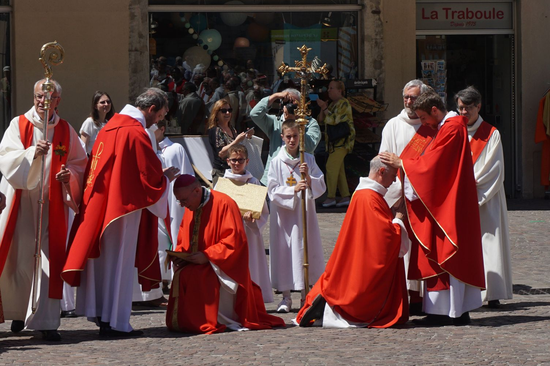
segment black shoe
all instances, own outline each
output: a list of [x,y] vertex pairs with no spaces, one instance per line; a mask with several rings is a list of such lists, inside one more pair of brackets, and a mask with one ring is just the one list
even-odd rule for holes
[[168,280],[167,282],[163,281],[162,288],[163,294],[165,295],[169,295],[170,293],[170,289]]
[[76,318],[78,317],[74,309],[73,310],[61,311],[60,317],[63,318]]
[[447,316],[443,315],[439,315],[429,314],[427,316],[421,319],[416,319],[412,320],[412,323],[419,326],[429,327],[434,326],[442,326],[454,324],[451,318]]
[[469,312],[464,312],[460,317],[456,318],[452,318],[452,321],[453,325],[458,326],[462,326],[467,325],[471,323],[471,318],[470,320]]
[[312,304],[306,311],[300,321],[299,326],[304,327],[308,327],[312,326],[315,320],[322,319],[323,317],[326,301],[323,297],[319,294],[314,300]]
[[43,330],[41,331],[42,335],[42,338],[47,341],[52,341],[56,342],[61,340],[61,337],[57,330]]
[[494,309],[498,309],[500,306],[500,301],[498,300],[492,300],[488,301],[488,308]]
[[101,329],[100,327],[100,336],[104,337],[113,338],[119,338],[138,337],[144,335],[143,331],[139,330],[133,330],[129,332],[124,332],[115,330],[109,327],[107,330],[107,328]]
[[409,308],[409,315],[422,316],[427,315],[423,312],[422,307],[422,302],[416,302],[414,303],[410,303]]
[[18,333],[23,330],[25,326],[25,322],[21,320],[13,320],[11,324],[11,331],[14,333]]

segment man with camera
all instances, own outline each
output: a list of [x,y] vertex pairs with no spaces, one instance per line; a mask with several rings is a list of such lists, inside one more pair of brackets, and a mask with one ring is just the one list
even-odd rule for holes
[[[295,119],[294,111],[297,107],[297,103],[301,100],[301,94],[298,90],[289,88],[281,92],[275,93],[268,97],[263,98],[250,112],[250,116],[253,122],[269,137],[270,141],[269,153],[263,175],[260,181],[263,185],[267,185],[267,176],[271,159],[277,155],[282,145],[281,130],[282,123],[288,119]],[[306,152],[313,154],[321,138],[321,131],[317,121],[313,118],[308,118],[308,123],[305,130],[305,146]],[[268,112],[272,104],[278,99],[283,100],[284,107],[282,115],[278,117],[273,115],[269,115]]]

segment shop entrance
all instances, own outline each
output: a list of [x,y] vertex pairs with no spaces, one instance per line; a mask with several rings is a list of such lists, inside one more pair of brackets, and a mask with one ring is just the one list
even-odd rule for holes
[[[500,35],[469,35],[417,36],[417,76],[433,86],[445,98],[448,110],[456,110],[454,95],[460,90],[468,86],[474,86],[479,90],[483,97],[480,115],[488,122],[497,128],[501,134],[505,160],[505,186],[507,197],[515,197],[516,144],[517,140],[514,105],[515,101],[514,86],[513,48],[514,36],[510,34]],[[433,73],[424,69],[434,68]]]

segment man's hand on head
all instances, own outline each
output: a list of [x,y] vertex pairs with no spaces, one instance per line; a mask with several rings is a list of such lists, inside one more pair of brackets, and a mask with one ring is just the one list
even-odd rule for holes
[[382,162],[395,168],[398,169],[402,167],[402,161],[398,156],[393,153],[387,152],[381,152],[379,155]]

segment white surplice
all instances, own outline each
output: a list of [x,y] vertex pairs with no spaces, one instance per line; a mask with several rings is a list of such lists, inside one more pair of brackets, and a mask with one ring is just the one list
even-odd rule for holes
[[[480,214],[484,265],[485,270],[486,290],[482,292],[482,299],[486,301],[504,299],[511,299],[513,295],[512,288],[512,275],[509,234],[507,208],[505,191],[503,183],[505,175],[504,170],[504,157],[500,134],[497,129],[492,134],[484,149],[474,165],[474,173],[476,181]],[[468,126],[468,133],[470,140],[484,120],[480,117],[472,126]]]
[[[397,116],[389,120],[383,128],[381,142],[379,152],[390,152],[400,156],[402,152],[421,126],[421,122],[419,118],[410,119],[404,108]],[[384,197],[390,208],[396,203],[401,196],[402,192],[402,184],[398,177],[390,186]],[[407,289],[422,292],[421,281],[411,280],[407,280]],[[407,275],[410,258],[409,252],[404,256],[405,272]]]
[[[194,171],[191,163],[182,145],[178,143],[174,143],[167,137],[159,143],[161,154],[161,159],[163,162],[163,167],[170,167],[172,166],[180,169],[180,174],[185,174],[194,175]],[[170,229],[173,242],[176,242],[179,229],[186,208],[180,206],[180,205],[173,193],[174,180],[170,185],[170,192],[168,201],[170,214]]]
[[[269,216],[269,212],[267,202],[264,202],[264,206],[260,218],[252,222],[243,220],[245,230],[249,249],[249,270],[252,281],[259,285],[261,289],[264,303],[269,303],[273,301],[273,291],[270,278],[262,233]],[[224,177],[241,183],[245,183],[261,185],[260,181],[247,171],[243,174],[233,174],[229,168],[225,172]]]
[[[102,235],[100,243],[101,251],[99,258],[88,260],[87,264],[82,273],[81,284],[77,294],[76,308],[77,314],[87,316],[89,320],[95,322],[97,317],[101,317],[101,321],[109,323],[112,329],[124,332],[129,332],[133,329],[129,323],[132,305],[133,280],[136,273],[135,262],[139,227],[141,216],[141,209],[124,216],[120,217],[108,225]],[[168,189],[166,189],[161,197],[154,205],[146,208],[159,218],[164,218],[167,213],[167,205]],[[145,119],[142,113],[134,107],[127,104],[120,113],[127,115],[139,121],[145,129]]]
[[[389,120],[383,128],[379,152],[390,152],[400,156],[404,149],[421,126],[421,122],[419,118],[411,119],[408,116],[404,108],[399,115]],[[392,207],[401,196],[401,183],[399,179],[397,179],[388,189],[388,191],[384,197],[390,208]]]
[[[294,191],[295,186],[289,186],[286,181],[291,175],[297,183],[301,178],[299,170],[300,158],[292,158],[283,146],[270,163],[268,178],[268,194],[271,201],[270,210],[270,273],[273,287],[280,291],[304,289],[303,254],[302,193],[298,194]],[[326,190],[323,174],[317,165],[313,156],[305,153],[305,161],[308,166],[311,179],[311,187],[306,190],[306,201],[309,275],[309,286],[314,285],[324,270],[325,265],[323,255],[322,244],[315,206],[315,199],[321,196]]]
[[[13,201],[16,189],[22,189],[21,198],[17,221],[10,249],[3,272],[0,278],[0,283],[5,319],[24,320],[27,328],[39,330],[54,330],[60,326],[60,300],[48,298],[49,280],[49,234],[48,227],[51,220],[63,219],[67,221],[70,208],[77,210],[81,197],[83,177],[87,161],[86,153],[75,130],[70,126],[70,144],[68,148],[66,167],[71,173],[69,185],[63,185],[63,195],[65,206],[65,218],[50,218],[48,214],[49,210],[49,187],[50,175],[58,172],[50,172],[53,146],[51,146],[45,158],[45,183],[43,193],[45,198],[43,208],[41,256],[41,264],[42,272],[40,278],[36,314],[31,313],[32,282],[34,269],[35,234],[37,227],[37,215],[40,185],[41,158],[34,159],[37,140],[43,140],[43,123],[33,107],[24,116],[35,126],[31,146],[25,150],[20,138],[19,117],[15,117],[6,131],[0,144],[0,170],[3,176],[0,185],[0,191],[6,195],[7,207],[0,216],[0,236],[4,235],[11,205]],[[55,112],[48,126],[48,140],[52,141],[55,126],[59,123],[59,118]]]

